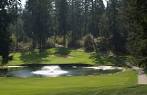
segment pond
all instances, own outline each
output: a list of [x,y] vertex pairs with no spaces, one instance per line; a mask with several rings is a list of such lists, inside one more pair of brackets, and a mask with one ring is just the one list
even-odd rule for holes
[[63,65],[65,66],[55,65],[51,65],[53,66],[40,66],[35,67],[21,66],[9,66],[9,67],[5,69],[1,69],[0,71],[0,75],[2,76],[11,77],[19,77],[23,78],[32,77],[51,77],[68,76],[85,76],[94,75],[107,74],[111,74],[123,71],[124,68],[119,67],[107,66],[78,66],[74,65],[70,66]]

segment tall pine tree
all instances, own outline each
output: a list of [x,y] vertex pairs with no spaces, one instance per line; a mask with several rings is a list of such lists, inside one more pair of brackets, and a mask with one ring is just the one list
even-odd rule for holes
[[8,27],[10,24],[10,23],[14,21],[14,17],[15,19],[17,15],[17,9],[19,2],[19,0],[0,0],[0,54],[2,57],[2,64],[3,64],[7,63],[9,58],[10,42],[11,42],[10,35],[10,31],[8,31]]

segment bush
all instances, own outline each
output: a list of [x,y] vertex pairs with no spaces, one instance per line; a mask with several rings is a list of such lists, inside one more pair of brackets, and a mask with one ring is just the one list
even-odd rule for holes
[[89,52],[93,52],[95,50],[94,45],[94,40],[92,35],[90,34],[86,36],[84,40],[84,47],[85,51]]
[[70,52],[70,49],[66,48],[62,47],[64,48],[56,48],[56,54],[60,56],[68,56]]
[[56,39],[56,44],[63,45],[64,45],[64,41],[63,37],[57,36]]
[[79,40],[69,41],[71,42],[67,45],[71,48],[83,48],[84,46],[84,41],[85,40],[81,39]]
[[96,40],[97,47],[101,53],[102,53],[106,54],[108,51],[109,45],[108,44],[108,40],[103,37],[98,37]]
[[47,40],[47,43],[46,48],[54,48],[55,46],[54,39],[50,38]]

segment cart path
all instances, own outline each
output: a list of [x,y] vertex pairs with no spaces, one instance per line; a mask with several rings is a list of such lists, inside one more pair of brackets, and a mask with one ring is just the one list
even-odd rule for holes
[[138,84],[147,84],[147,75],[143,74],[141,75],[139,75],[138,78]]
[[143,85],[147,85],[147,74],[145,74],[142,68],[137,67],[133,66],[132,68],[137,71],[138,71],[138,84]]
[[146,84],[147,86],[147,75],[143,72],[145,71],[139,71],[138,78],[138,84]]

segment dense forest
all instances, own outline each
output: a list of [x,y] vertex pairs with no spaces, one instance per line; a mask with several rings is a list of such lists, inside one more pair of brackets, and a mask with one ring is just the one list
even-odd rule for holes
[[146,61],[147,63],[147,4],[147,0],[107,0],[107,6],[104,5],[103,0],[28,0],[26,3],[25,8],[22,8],[21,1],[19,0],[0,0],[0,56],[2,56],[2,64],[7,63],[10,58],[10,52],[26,50],[30,51],[35,49],[39,49],[39,52],[43,52],[46,49],[55,47],[76,48],[84,48],[87,52],[91,52],[95,51],[95,52],[107,55],[111,52],[116,56],[129,55],[133,56],[136,61],[135,61],[138,66],[147,66]]

